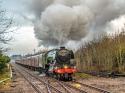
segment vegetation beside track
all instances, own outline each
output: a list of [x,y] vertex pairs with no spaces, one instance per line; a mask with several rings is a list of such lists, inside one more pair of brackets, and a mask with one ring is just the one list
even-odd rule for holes
[[7,79],[5,78],[10,78],[10,70],[7,68],[6,67],[3,71],[5,72],[1,73],[0,74],[0,80]]
[[79,71],[86,72],[103,72],[107,73],[109,72],[124,73],[125,71],[125,31],[123,30],[124,31],[118,34],[107,36],[108,35],[100,36],[98,37],[101,39],[96,40],[96,39],[88,43],[87,43],[76,51],[75,55],[77,63],[77,67]]
[[84,79],[94,77],[88,74],[78,72],[76,73],[75,74],[75,78],[79,79],[78,78]]
[[4,55],[1,53],[0,54],[0,74],[4,73],[6,71],[4,71],[7,66],[7,62],[8,64],[10,62],[10,58],[9,57]]
[[2,52],[0,52],[0,89],[2,89],[6,87],[7,87],[10,82],[9,77],[10,79],[10,70],[9,66],[10,58],[7,56],[2,54]]
[[[10,77],[10,70],[7,68],[6,67],[3,71],[5,72],[0,73],[0,90],[7,89],[8,89],[9,85],[10,87],[11,80],[9,79]],[[5,80],[5,81],[4,82],[4,80]],[[2,83],[2,81],[3,81],[3,82]]]

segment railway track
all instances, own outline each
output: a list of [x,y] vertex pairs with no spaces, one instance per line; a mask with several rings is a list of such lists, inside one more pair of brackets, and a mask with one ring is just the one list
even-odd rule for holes
[[[110,93],[109,91],[99,88],[97,88],[97,87],[85,84],[75,81],[66,82],[60,81],[57,80],[49,77],[39,77],[39,76],[34,74],[28,70],[23,67],[17,65],[15,66],[19,66],[17,67],[24,70],[22,71],[26,71],[24,72],[30,75],[30,77],[32,77],[43,84],[44,84],[45,87],[46,85],[46,90],[48,90],[44,93]],[[43,93],[45,92],[41,92],[38,88],[37,84],[34,85],[33,83],[33,85],[31,84],[33,88],[38,92],[36,93]],[[31,83],[31,81],[27,81],[30,83]],[[79,86],[74,86],[77,85]]]
[[[61,81],[57,80],[53,78],[47,77],[45,77],[45,81],[46,80],[50,81],[52,86],[58,87],[59,87],[61,91],[63,87],[64,90],[65,88],[65,92],[62,93],[88,93],[86,91],[78,89],[79,88],[73,87],[72,87],[68,85]],[[43,79],[42,77],[41,79]],[[57,86],[55,86],[55,85],[56,85]]]
[[[104,90],[104,89],[100,88],[86,84],[84,84],[76,81],[64,82],[63,81],[59,81],[53,78],[50,78],[50,77],[45,77],[45,81],[46,79],[48,80],[49,79],[49,81],[51,81],[51,82],[57,82],[60,83],[61,86],[65,87],[66,89],[70,91],[70,93],[111,93],[110,91]],[[77,85],[76,87],[75,85]],[[49,78],[47,79],[47,78]],[[42,78],[43,79],[43,78]],[[68,93],[69,93],[69,92]]]
[[102,93],[112,93],[110,91],[100,88],[86,84],[81,83],[76,81],[71,81],[74,83],[87,87],[91,89],[97,90],[98,91]]
[[80,91],[82,93],[84,92],[81,91],[86,91],[84,93],[112,93],[108,91],[97,87],[86,84],[81,83],[76,81],[71,81],[73,82],[67,82],[69,83],[63,82],[64,83],[68,86]]
[[25,79],[32,87],[35,91],[35,93],[65,93],[55,88],[48,83],[48,81],[45,81],[41,80],[27,71],[25,69],[20,67],[19,65],[17,68],[17,64],[16,66],[13,66],[17,69],[15,70],[19,72],[17,73],[20,73]]
[[[28,81],[31,86],[32,84],[32,86],[36,91],[37,93],[45,93],[43,92],[40,91],[44,90],[39,88],[41,86],[37,86],[40,85],[44,84],[46,86],[47,92],[45,92],[46,93],[74,93],[70,91],[68,87],[67,89],[67,86],[66,86],[60,82],[58,81],[53,80],[55,79],[48,78],[48,80],[46,76],[46,80],[44,77],[44,79],[39,77],[38,76],[31,73],[31,72],[20,66],[16,65],[16,68],[18,66],[17,70],[18,70],[21,75],[25,77],[24,78]],[[43,83],[41,84],[37,83],[33,83],[33,82],[37,82],[35,81]],[[29,79],[29,77],[33,79],[34,80]],[[22,71],[23,69],[23,73]]]
[[70,92],[71,93],[112,93],[110,91],[104,90],[104,89],[93,86],[86,84],[81,83],[76,81],[65,82],[63,81],[59,81],[55,79],[51,78],[48,79],[51,79],[56,82],[61,83],[59,84],[67,88]]
[[[40,83],[41,82],[39,82],[35,79],[34,78],[29,76],[29,74],[28,74],[22,70],[18,67],[18,68],[15,66],[14,66],[16,71],[29,83],[32,87],[34,89],[35,93],[45,93],[41,91],[43,90],[39,87]],[[43,85],[42,83],[41,85]],[[44,88],[45,88],[45,87],[44,86]],[[46,89],[46,91],[47,91],[47,90]]]

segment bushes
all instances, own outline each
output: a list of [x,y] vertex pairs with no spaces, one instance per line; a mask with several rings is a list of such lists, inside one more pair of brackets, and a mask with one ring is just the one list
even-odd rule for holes
[[0,54],[0,72],[1,74],[4,68],[5,68],[7,63],[10,62],[10,58],[9,57],[2,54]]
[[116,35],[111,37],[105,36],[100,40],[98,42],[96,41],[89,42],[89,43],[85,45],[87,46],[83,46],[76,52],[77,66],[78,66],[80,71],[112,71],[125,72],[125,33],[120,33],[122,34]]

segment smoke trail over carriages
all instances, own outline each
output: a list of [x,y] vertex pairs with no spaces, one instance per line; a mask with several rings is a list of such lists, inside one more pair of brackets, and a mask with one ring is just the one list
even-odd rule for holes
[[80,41],[86,37],[90,32],[91,32],[95,33],[91,35],[97,35],[101,33],[105,33],[105,28],[108,28],[105,26],[109,26],[107,24],[119,17],[122,16],[124,16],[125,10],[125,1],[123,0],[32,0],[32,2],[30,5],[30,12],[31,10],[35,17],[34,26],[35,34],[36,38],[40,41],[40,45],[42,45],[49,46],[47,45],[55,46],[62,45],[67,43],[70,41]]

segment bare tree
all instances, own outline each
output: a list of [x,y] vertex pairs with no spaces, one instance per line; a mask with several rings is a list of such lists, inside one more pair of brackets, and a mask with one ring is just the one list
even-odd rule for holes
[[9,41],[13,38],[8,35],[10,32],[13,32],[10,30],[10,26],[11,27],[13,22],[11,18],[7,18],[6,15],[6,11],[1,9],[0,10],[0,43],[2,43],[7,44],[8,42]]
[[102,72],[100,71],[115,72],[124,73],[125,71],[125,30],[124,30],[125,28],[123,28],[122,32],[118,34],[114,35],[115,34],[108,36],[110,35],[108,35],[97,41],[92,41],[87,44],[84,46],[78,49],[75,54],[76,59],[77,63],[77,66],[80,67],[78,70],[83,71],[88,71],[93,72],[91,71]]

